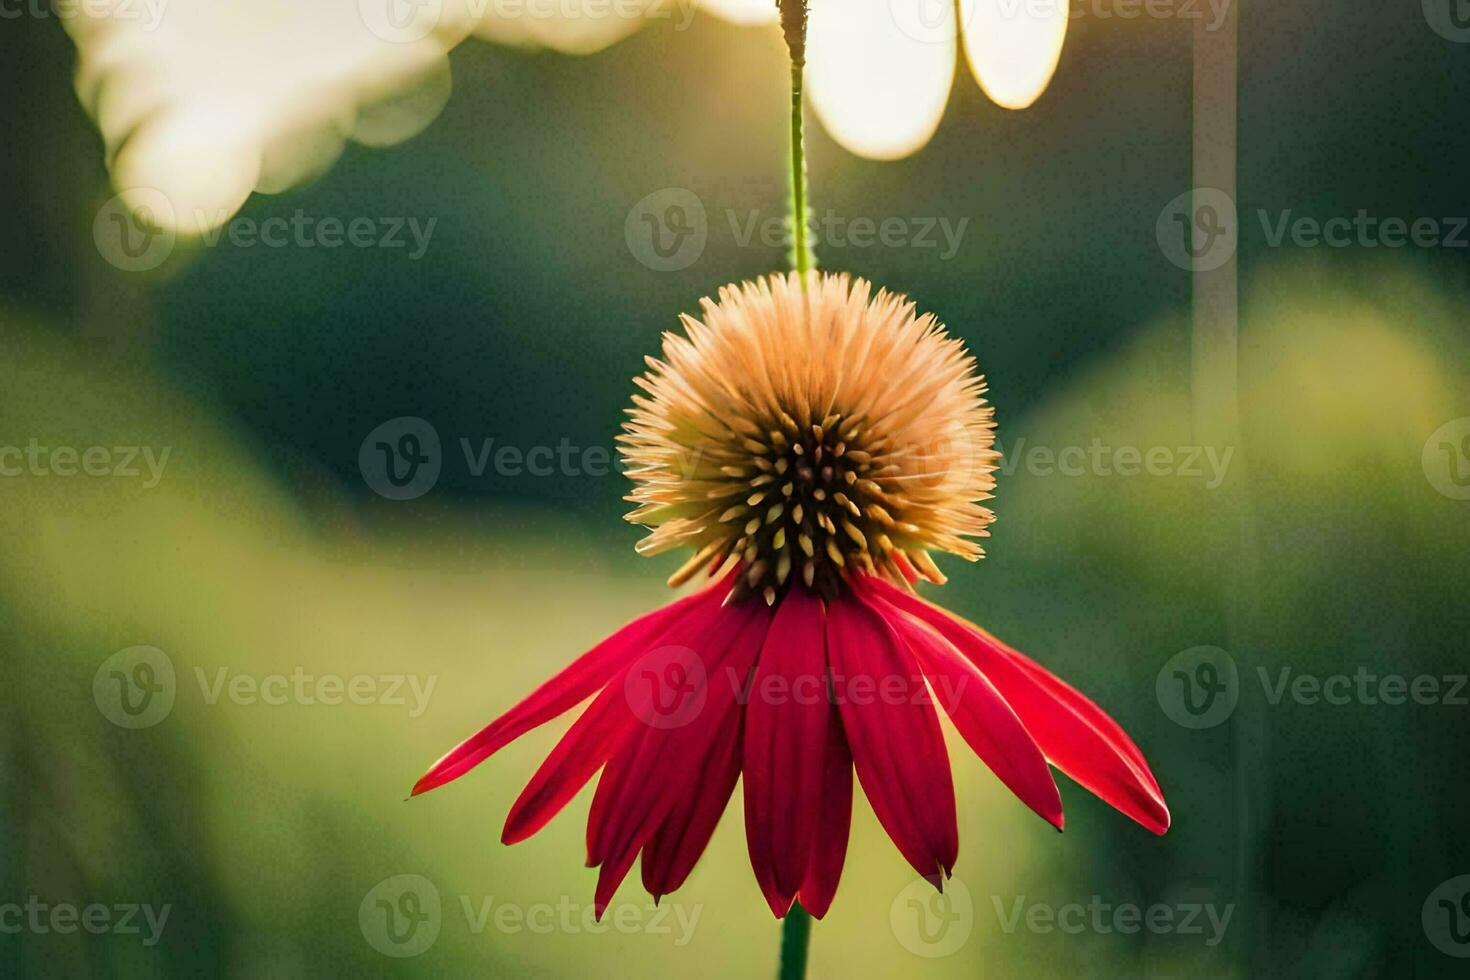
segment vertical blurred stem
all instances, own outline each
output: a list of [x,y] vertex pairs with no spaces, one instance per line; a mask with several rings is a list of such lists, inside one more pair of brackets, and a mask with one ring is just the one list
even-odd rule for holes
[[792,263],[805,289],[808,273],[816,266],[809,241],[807,178],[804,154],[803,117],[803,83],[808,12],[806,0],[776,0],[790,57],[791,87],[790,120],[790,170],[794,245]]
[[[1229,561],[1221,564],[1220,588],[1226,633],[1224,645],[1239,659],[1267,646],[1262,627],[1264,565],[1249,468],[1251,454],[1242,429],[1239,378],[1240,316],[1238,254],[1232,253],[1222,265],[1197,271],[1194,278],[1192,390],[1195,438],[1201,445],[1238,448],[1230,488],[1211,499],[1219,523],[1233,528],[1237,539]],[[1193,124],[1194,188],[1222,192],[1234,208],[1225,218],[1239,232],[1239,11],[1233,3],[1219,24],[1195,27],[1193,35]],[[1250,894],[1262,888],[1262,840],[1270,821],[1270,782],[1259,775],[1270,768],[1270,731],[1259,709],[1244,700],[1233,721],[1235,795],[1234,799],[1236,894]],[[1269,947],[1266,918],[1254,915],[1241,922],[1249,940],[1242,943],[1241,972],[1268,967],[1258,952]]]
[[779,980],[801,980],[805,977],[811,926],[811,916],[799,902],[795,902],[783,921]]

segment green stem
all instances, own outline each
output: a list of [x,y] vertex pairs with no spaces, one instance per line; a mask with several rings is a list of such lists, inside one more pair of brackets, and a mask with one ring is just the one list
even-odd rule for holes
[[790,174],[794,246],[791,262],[805,289],[808,275],[815,267],[815,259],[809,242],[808,189],[804,152],[803,84],[807,19],[807,0],[777,0],[791,62],[790,141]]
[[792,905],[783,922],[779,980],[801,980],[805,977],[811,928],[811,915],[797,902]]

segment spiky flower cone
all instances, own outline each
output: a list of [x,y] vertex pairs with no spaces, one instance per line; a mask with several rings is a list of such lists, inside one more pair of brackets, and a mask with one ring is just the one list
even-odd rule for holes
[[772,603],[793,576],[833,599],[848,567],[907,583],[915,569],[937,583],[944,579],[928,554],[932,549],[976,560],[994,514],[980,504],[994,489],[994,420],[973,360],[930,314],[917,315],[912,302],[843,275],[816,276],[805,291],[794,273],[721,289],[718,300],[704,300],[702,320],[683,316],[687,337],[666,333],[662,360],[650,358],[621,441],[636,487],[629,499],[640,504],[627,518],[654,529],[637,547],[646,555],[689,546],[695,554],[669,581],[678,585],[704,566],[735,558],[744,566],[741,584]]

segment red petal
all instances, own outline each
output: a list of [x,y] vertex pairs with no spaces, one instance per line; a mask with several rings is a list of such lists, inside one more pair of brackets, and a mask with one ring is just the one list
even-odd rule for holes
[[640,617],[600,643],[542,685],[514,707],[453,749],[433,765],[412,789],[412,795],[418,795],[457,778],[521,735],[565,712],[605,685],[621,669],[642,652],[664,632],[695,608],[717,602],[724,594],[725,584],[721,583]]
[[[600,864],[604,855],[598,851],[599,843],[607,837],[609,823],[625,818],[615,803],[626,787],[628,769],[652,729],[650,723],[659,723],[662,717],[658,701],[670,692],[662,684],[667,672],[676,670],[689,677],[689,689],[673,689],[675,711],[699,712],[708,700],[709,665],[719,660],[728,649],[737,631],[730,627],[730,617],[739,612],[713,602],[682,619],[660,637],[658,644],[642,651],[607,691],[616,712],[622,717],[628,732],[616,751],[611,754],[592,801],[587,829],[588,867]],[[675,716],[670,724],[678,724],[682,719]]]
[[705,849],[729,801],[741,771],[741,718],[738,712],[731,711],[703,767],[706,776],[692,793],[677,801],[662,825],[645,846],[642,855],[642,877],[644,885],[655,900],[679,888],[687,878]]
[[802,884],[811,856],[811,846],[821,810],[825,751],[832,708],[828,700],[825,637],[825,611],[821,600],[800,586],[793,586],[782,600],[761,651],[745,713],[743,764],[747,844],[758,882],[777,917],[784,916]]
[[611,896],[637,854],[678,802],[695,793],[695,786],[704,775],[702,765],[730,712],[739,710],[736,699],[754,661],[770,620],[770,611],[760,602],[746,602],[719,608],[713,622],[696,635],[685,635],[682,626],[669,634],[670,649],[681,649],[700,669],[679,679],[687,704],[698,705],[691,717],[679,717],[680,709],[675,707],[676,726],[662,728],[648,711],[656,706],[662,689],[650,687],[646,695],[641,685],[631,683],[626,690],[633,715],[641,721],[605,768],[594,797],[588,828],[589,864],[604,865],[597,892]]
[[608,760],[628,730],[626,711],[621,711],[622,690],[609,685],[577,720],[538,769],[510,810],[501,837],[503,844],[514,844],[533,835],[561,810]]
[[830,711],[824,765],[819,821],[814,836],[811,857],[799,894],[799,900],[809,913],[820,920],[828,911],[840,881],[848,842],[852,804],[853,766],[840,715],[837,711]]
[[630,869],[638,848],[631,848],[618,854],[601,865],[594,895],[594,909],[595,919],[600,921],[612,897]]
[[939,884],[950,872],[957,857],[958,837],[953,787],[943,737],[922,677],[884,617],[861,601],[846,595],[828,605],[828,649],[838,703],[858,778],[877,816],[901,852],[919,874]]
[[1060,830],[1063,826],[1062,806],[1057,786],[1042,752],[1010,706],[983,673],[932,627],[885,604],[888,616],[928,678],[932,689],[966,742],[1012,792],[1039,815]]
[[1116,723],[1086,697],[1048,671],[973,624],[875,578],[864,579],[868,587],[889,602],[934,627],[994,684],[1049,760],[1077,782],[1154,833],[1163,834],[1170,824],[1169,812],[1157,784],[1141,752]]

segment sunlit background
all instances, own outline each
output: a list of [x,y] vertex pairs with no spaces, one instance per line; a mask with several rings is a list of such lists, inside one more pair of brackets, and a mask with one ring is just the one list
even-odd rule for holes
[[[437,756],[628,618],[663,602],[675,557],[637,559],[611,449],[641,359],[703,294],[784,265],[786,50],[764,4],[624,3],[638,17],[445,0],[431,25],[364,4],[163,2],[88,15],[1,4],[0,439],[0,972],[9,975],[759,976],[773,973],[779,932],[749,872],[738,793],[692,880],[655,909],[631,875],[601,928],[589,919],[595,872],[582,867],[586,791],[539,836],[509,849],[497,840],[506,809],[567,721],[529,735],[456,784],[407,802],[408,787]],[[1067,677],[1121,721],[1150,758],[1175,820],[1157,839],[1064,779],[1067,833],[1051,832],[954,739],[962,850],[948,901],[932,902],[858,796],[844,884],[812,941],[812,976],[1426,976],[1463,974],[1470,932],[1470,842],[1465,835],[1470,518],[1470,28],[1453,2],[1254,4],[1239,12],[1239,433],[1230,419],[1201,418],[1193,389],[1194,274],[1168,207],[1193,187],[1192,35],[1223,15],[1224,3],[1082,0],[1063,18],[1053,4],[852,2],[813,10],[808,144],[820,262],[910,294],[970,344],[990,379],[1005,456],[988,559],[950,573],[942,599]],[[388,483],[363,444],[420,418],[438,440],[438,475],[406,490]],[[1223,688],[1202,715],[1178,680],[1205,661]],[[121,678],[156,685],[154,700],[124,703]],[[418,915],[393,932],[378,902]]]

